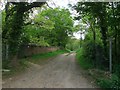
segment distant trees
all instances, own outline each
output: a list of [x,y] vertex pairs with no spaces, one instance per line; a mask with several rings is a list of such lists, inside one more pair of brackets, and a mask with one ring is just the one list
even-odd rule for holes
[[67,49],[71,51],[75,51],[79,49],[80,44],[80,40],[78,39],[69,37],[68,41],[66,45],[66,49]]

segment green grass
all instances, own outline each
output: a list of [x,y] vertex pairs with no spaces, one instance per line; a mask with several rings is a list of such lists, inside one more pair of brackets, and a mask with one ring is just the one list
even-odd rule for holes
[[77,61],[83,69],[89,69],[93,68],[93,64],[90,62],[88,61],[90,60],[86,60],[83,55],[83,49],[81,48],[82,49],[78,49],[76,52],[76,57]]
[[113,74],[108,78],[104,77],[101,77],[97,78],[96,82],[97,82],[98,85],[102,88],[104,88],[104,90],[108,90],[109,87],[110,89],[111,90],[120,90],[120,80],[117,75]]
[[41,61],[42,60],[50,58],[58,55],[61,54],[68,52],[67,50],[57,50],[57,51],[45,53],[33,55],[30,57],[29,56],[29,61],[35,63],[37,63]]
[[67,52],[66,50],[57,50],[57,51],[45,53],[33,55],[33,56],[30,58],[35,60],[38,59],[42,59],[47,58],[58,55],[59,54],[61,54]]

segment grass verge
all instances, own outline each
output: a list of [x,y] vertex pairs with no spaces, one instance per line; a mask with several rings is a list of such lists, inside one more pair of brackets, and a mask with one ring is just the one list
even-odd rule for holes
[[46,59],[56,56],[60,54],[67,53],[69,51],[65,50],[57,50],[57,51],[45,53],[33,55],[34,56],[29,57],[29,61],[33,63],[38,63],[43,60]]
[[86,70],[86,74],[93,78],[94,79],[96,84],[100,87],[103,89],[101,90],[120,90],[120,78],[115,74],[111,74],[108,72],[102,70],[96,69],[90,61],[91,60],[87,60],[85,59],[83,49],[82,48],[76,51],[76,57],[77,61],[81,68],[85,69]]
[[78,63],[79,65],[80,63],[81,68],[85,69],[89,69],[93,68],[93,67],[92,63],[87,60],[85,60],[83,53],[83,49],[81,48],[82,49],[78,49],[76,52],[76,59]]

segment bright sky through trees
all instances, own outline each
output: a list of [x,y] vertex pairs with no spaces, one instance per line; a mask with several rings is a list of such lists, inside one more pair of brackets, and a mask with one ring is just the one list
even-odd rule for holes
[[[61,0],[48,0],[47,2],[50,7],[55,8],[55,7],[68,8],[69,6],[68,5],[68,4],[72,4],[72,5],[76,4],[78,0],[63,0],[65,1]],[[71,10],[70,7],[69,9],[71,13],[71,17],[72,15],[73,17],[77,14],[75,10]],[[74,34],[75,38],[79,39],[80,38],[80,34],[78,33],[74,33],[73,36]],[[2,10],[6,7],[3,6],[5,6],[4,3],[6,3],[2,0],[1,10]],[[75,21],[75,25],[78,24],[78,21]],[[84,38],[84,35],[82,35],[82,38]]]
[[[63,0],[65,1],[61,0],[50,0],[50,2],[48,1],[49,6],[53,8],[58,7],[64,8],[68,8],[69,7],[68,4],[72,4],[73,5],[77,3],[79,1],[77,0]],[[73,10],[69,9],[73,17],[77,14],[75,10]],[[80,34],[78,33],[74,33],[72,34],[76,37],[74,38],[80,39]],[[78,21],[75,21],[75,24],[78,24]],[[84,39],[84,35],[82,35],[83,40]]]

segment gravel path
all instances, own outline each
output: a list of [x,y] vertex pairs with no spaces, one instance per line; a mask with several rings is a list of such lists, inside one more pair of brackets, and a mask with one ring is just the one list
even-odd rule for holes
[[60,55],[56,57],[52,60],[51,60],[47,63],[43,65],[35,64],[31,63],[31,67],[24,73],[17,76],[4,81],[3,82],[3,88],[93,88],[92,84],[83,76],[82,72],[78,66],[75,61],[75,54],[73,53],[68,55],[64,54]]

